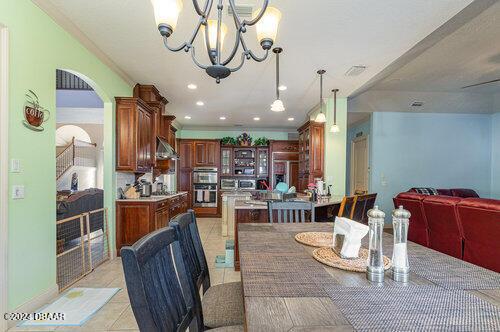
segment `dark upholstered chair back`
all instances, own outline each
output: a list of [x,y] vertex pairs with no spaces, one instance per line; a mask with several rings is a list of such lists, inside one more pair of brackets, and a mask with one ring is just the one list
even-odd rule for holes
[[354,207],[356,203],[357,196],[344,196],[344,197],[341,203],[338,215],[339,217],[343,217],[347,218],[352,219],[354,210]]
[[203,320],[199,304],[199,296],[194,287],[182,258],[180,245],[174,229],[169,227],[158,230],[144,237],[132,246],[121,248],[121,254],[126,283],[132,309],[140,330],[145,331],[165,332],[172,331],[185,331],[189,327],[189,331],[203,331]]
[[305,222],[308,214],[310,214],[310,221],[315,223],[315,216],[313,204],[311,202],[299,201],[295,201],[275,202],[269,201],[268,204],[269,222],[271,223],[275,222],[280,223],[296,223]]
[[198,229],[195,215],[192,209],[185,213],[178,215],[170,221],[170,226],[174,228],[177,234],[180,244],[185,262],[193,280],[199,289],[202,285],[204,294],[210,286],[210,280],[208,266]]
[[352,212],[352,220],[363,223],[367,224],[368,220],[367,219],[367,211],[373,208],[374,206],[377,194],[376,193],[372,194],[357,195],[356,199],[356,203]]
[[450,189],[452,196],[456,197],[465,198],[479,198],[479,196],[476,191],[472,189],[458,188],[454,188]]

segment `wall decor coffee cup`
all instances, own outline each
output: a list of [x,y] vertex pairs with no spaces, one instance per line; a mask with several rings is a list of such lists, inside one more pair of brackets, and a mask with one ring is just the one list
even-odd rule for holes
[[26,101],[23,112],[24,118],[23,124],[28,128],[35,131],[44,131],[42,124],[48,120],[50,116],[50,112],[46,109],[40,106],[38,96],[31,90],[27,90],[29,91],[25,95],[26,97]]

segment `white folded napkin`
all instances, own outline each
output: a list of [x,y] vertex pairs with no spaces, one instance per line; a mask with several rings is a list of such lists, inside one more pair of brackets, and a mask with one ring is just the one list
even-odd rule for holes
[[344,217],[336,217],[334,225],[333,243],[333,247],[337,254],[346,259],[351,259],[358,258],[361,245],[361,240],[368,234],[369,227],[365,225]]

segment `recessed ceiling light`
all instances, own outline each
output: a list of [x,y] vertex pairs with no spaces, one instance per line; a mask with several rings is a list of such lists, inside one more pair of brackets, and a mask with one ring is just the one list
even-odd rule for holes
[[188,120],[191,119],[191,116],[185,116],[184,118]]
[[200,106],[204,106],[204,102],[202,101],[198,101],[197,100],[196,105]]
[[224,116],[222,116],[218,119],[222,120],[226,120],[226,117]]
[[197,89],[197,85],[195,84],[188,84],[187,88],[188,86],[188,89],[194,90]]
[[296,120],[292,117],[288,118],[288,121],[292,121]]
[[281,91],[283,91],[287,90],[287,86],[283,85],[281,85],[277,88]]
[[254,117],[253,119],[254,121],[258,121],[261,119],[258,117]]

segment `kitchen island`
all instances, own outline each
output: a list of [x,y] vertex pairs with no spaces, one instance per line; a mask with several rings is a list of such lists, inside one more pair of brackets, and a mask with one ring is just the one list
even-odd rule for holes
[[[239,271],[240,267],[238,241],[238,224],[257,223],[269,223],[267,202],[255,200],[236,200],[234,208],[235,212],[234,232],[235,234],[235,258],[234,266],[236,271]],[[318,199],[318,201],[313,203],[315,209],[316,221],[333,221],[333,217],[336,215],[335,211],[338,211],[341,201],[342,203],[343,196],[331,196],[329,197],[323,197]],[[308,201],[305,196],[301,200]]]

